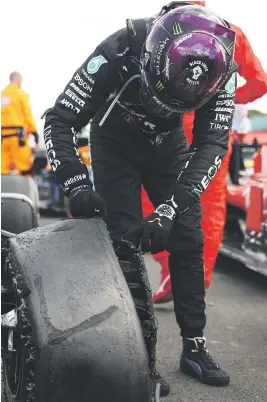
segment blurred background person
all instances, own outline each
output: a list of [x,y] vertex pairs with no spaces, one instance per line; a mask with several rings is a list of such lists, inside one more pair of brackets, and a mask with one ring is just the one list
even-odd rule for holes
[[36,144],[38,144],[38,137],[36,125],[32,115],[29,100],[29,95],[23,91],[22,92],[21,86],[23,78],[20,73],[15,71],[10,74],[10,83],[5,89],[1,91],[1,174],[6,175],[11,173],[11,171],[15,169],[17,174],[30,174],[32,165],[33,155],[32,149],[29,143],[29,134],[32,134],[35,140]]
[[232,126],[232,132],[240,133],[245,134],[252,130],[251,123],[251,122],[248,116],[248,109],[246,105],[244,104],[237,104],[235,107],[235,111]]

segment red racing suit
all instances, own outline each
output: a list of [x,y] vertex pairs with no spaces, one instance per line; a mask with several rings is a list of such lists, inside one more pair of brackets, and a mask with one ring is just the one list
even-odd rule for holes
[[[219,250],[222,239],[225,224],[226,206],[226,188],[229,162],[231,153],[231,144],[229,141],[229,149],[223,160],[222,164],[217,174],[201,197],[202,213],[202,226],[204,233],[204,250],[203,259],[205,267],[205,283],[207,289],[210,286],[212,278],[212,273]],[[267,93],[267,76],[259,60],[254,53],[248,39],[240,28],[230,23],[230,27],[236,32],[235,60],[238,65],[238,71],[239,75],[246,79],[246,83],[237,89],[236,98],[236,103],[245,104],[253,101],[261,97]],[[188,141],[191,145],[192,139],[192,133],[194,118],[194,113],[186,113],[183,119],[184,127]],[[153,256],[156,261],[160,262],[165,273],[162,279],[166,281],[166,276],[168,273],[167,251]],[[144,190],[143,191],[143,201],[144,215],[146,216],[151,213],[154,209],[150,203]]]
[[[209,288],[212,278],[212,274],[222,239],[225,224],[226,208],[226,189],[229,163],[231,152],[231,144],[229,144],[229,149],[223,160],[221,167],[214,179],[203,194],[201,198],[202,212],[202,226],[204,233],[204,253],[203,258],[205,266],[205,276],[206,288]],[[237,88],[236,96],[235,100],[237,104],[246,104],[255,100],[261,97],[267,93],[267,75],[264,71],[260,62],[254,53],[248,39],[240,28],[230,23],[231,27],[236,33],[235,59],[238,65],[238,71],[239,75],[246,79],[246,83],[241,87]],[[185,126],[187,136],[191,137],[191,128]]]

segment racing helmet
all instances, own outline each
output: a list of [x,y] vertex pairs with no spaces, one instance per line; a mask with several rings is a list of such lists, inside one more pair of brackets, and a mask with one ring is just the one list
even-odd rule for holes
[[207,102],[231,76],[234,70],[233,56],[235,41],[235,33],[227,27],[225,22],[212,12],[201,6],[193,5],[185,5],[177,8],[177,3],[174,3],[173,8],[164,7],[153,23],[142,49],[140,58],[141,68],[141,88],[140,95],[141,101],[146,110],[162,118],[173,118],[182,113],[195,110]]

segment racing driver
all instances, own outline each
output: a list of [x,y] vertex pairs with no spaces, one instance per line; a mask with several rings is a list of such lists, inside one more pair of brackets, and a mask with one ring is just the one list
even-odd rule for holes
[[[73,217],[89,217],[99,216],[105,218],[122,269],[133,297],[142,327],[147,350],[152,380],[161,384],[161,395],[169,393],[169,386],[155,369],[156,324],[153,310],[152,297],[141,253],[150,251],[154,254],[168,249],[176,318],[184,341],[180,367],[183,372],[209,385],[221,386],[229,383],[229,375],[218,366],[207,351],[203,333],[206,322],[205,308],[204,272],[202,259],[203,247],[203,236],[201,226],[200,197],[218,171],[228,148],[229,132],[232,123],[233,109],[229,108],[219,112],[215,110],[223,99],[234,101],[236,84],[236,67],[233,57],[235,34],[219,17],[199,6],[191,5],[175,8],[175,2],[163,7],[158,16],[139,20],[127,20],[127,26],[113,34],[102,42],[74,74],[46,118],[44,135],[49,161],[59,183],[69,198],[70,211]],[[90,143],[94,184],[90,181],[88,170],[78,157],[75,134],[91,120]],[[182,124],[183,112],[195,111],[192,147],[188,147]],[[142,219],[141,198],[141,188],[142,184],[156,208],[147,218]]]
[[[229,141],[229,148],[228,152],[223,159],[221,168],[211,184],[201,197],[202,217],[202,228],[204,232],[204,249],[203,256],[205,271],[205,284],[206,290],[210,286],[212,279],[212,274],[222,239],[225,224],[226,208],[226,187],[228,174],[228,170],[232,147]],[[261,97],[267,93],[267,74],[265,73],[259,60],[254,53],[252,48],[247,38],[242,30],[230,22],[229,27],[236,32],[236,40],[234,58],[238,65],[238,74],[247,80],[243,86],[236,89],[235,104],[246,104],[255,100]],[[168,264],[168,252],[165,251],[152,257],[161,264],[161,279],[159,287],[153,296],[154,303],[164,303],[172,300],[172,296],[170,275]],[[194,118],[194,112],[184,114],[183,119],[184,127],[188,142],[191,146],[192,140],[192,134]],[[144,189],[142,189],[142,199],[144,216],[148,215],[152,212],[153,208]],[[229,107],[233,108],[233,102],[226,98],[219,103],[221,108]],[[190,1],[187,3],[205,6],[205,1]],[[180,1],[177,6],[185,3]]]

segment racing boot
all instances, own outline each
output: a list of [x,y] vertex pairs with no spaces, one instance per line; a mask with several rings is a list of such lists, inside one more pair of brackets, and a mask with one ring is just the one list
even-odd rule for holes
[[169,255],[167,252],[163,252],[153,256],[154,260],[158,262],[159,262],[162,267],[161,272],[161,278],[159,287],[153,295],[153,303],[156,304],[163,304],[173,300],[173,297],[171,287],[171,282],[169,269],[168,256]]
[[183,338],[183,351],[181,356],[180,365],[180,370],[184,373],[192,377],[198,378],[202,382],[209,385],[214,386],[226,386],[230,383],[230,378],[228,374],[220,368],[212,358],[206,348],[206,339],[203,337],[196,337],[194,338]]
[[114,244],[116,253],[121,267],[134,301],[136,309],[141,325],[147,351],[150,375],[154,385],[154,392],[156,392],[157,384],[160,384],[160,396],[168,395],[170,391],[170,387],[166,380],[160,375],[156,369],[156,352],[157,330],[157,324],[153,308],[152,295],[146,269],[144,261],[137,249],[128,242],[124,242],[117,245]]

